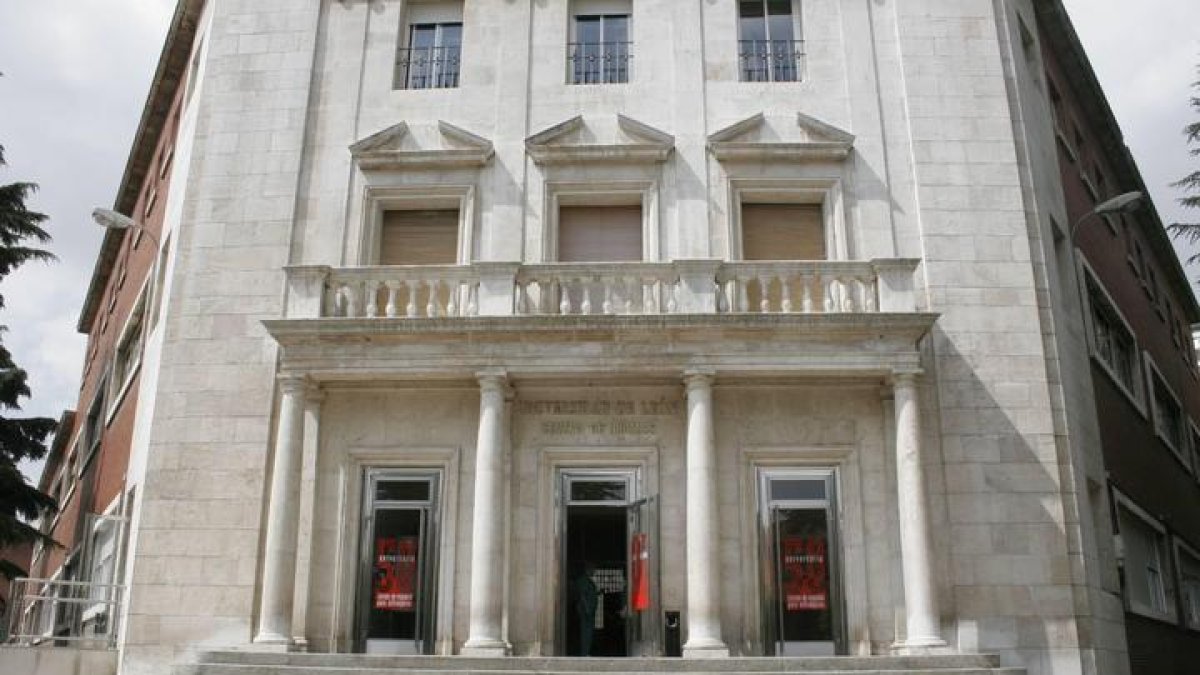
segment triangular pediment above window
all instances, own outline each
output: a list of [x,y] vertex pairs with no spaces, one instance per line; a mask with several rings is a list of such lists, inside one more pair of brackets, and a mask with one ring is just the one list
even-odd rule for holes
[[715,132],[709,136],[709,149],[719,161],[794,161],[839,160],[845,159],[852,149],[855,138],[853,134],[803,113],[797,113],[796,126],[786,125],[781,129],[776,129],[764,114],[759,113]]
[[582,116],[577,116],[555,125],[529,137],[526,141],[527,152],[536,164],[568,164],[597,162],[648,163],[665,162],[674,148],[675,140],[673,136],[646,124],[622,115],[617,115],[614,123],[586,123]]
[[383,170],[409,168],[479,167],[487,164],[494,154],[493,145],[490,141],[445,121],[438,121],[436,127],[410,129],[409,125],[403,121],[356,142],[349,147],[352,157],[362,170]]

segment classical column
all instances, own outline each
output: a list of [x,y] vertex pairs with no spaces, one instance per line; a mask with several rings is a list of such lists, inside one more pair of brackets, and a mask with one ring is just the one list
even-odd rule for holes
[[933,566],[932,544],[928,520],[928,502],[922,464],[919,396],[915,372],[896,372],[894,378],[898,511],[906,616],[906,639],[899,647],[906,650],[918,650],[942,647],[946,645],[940,634],[940,620]]
[[299,513],[299,484],[305,421],[306,378],[302,376],[285,376],[280,379],[281,396],[267,522],[262,598],[258,629],[254,639],[254,643],[286,645],[291,642],[291,626],[296,567],[296,554]]
[[683,648],[684,655],[690,657],[728,656],[729,651],[722,639],[720,613],[720,567],[719,562],[715,444],[712,395],[713,373],[693,371],[685,374],[687,394],[686,499],[687,641]]
[[485,372],[478,375],[481,390],[479,428],[475,462],[469,618],[469,634],[461,653],[468,655],[505,655],[508,647],[502,636],[504,584],[503,573],[505,567],[502,558],[504,554],[504,450],[508,434],[506,408],[507,377],[504,372]]

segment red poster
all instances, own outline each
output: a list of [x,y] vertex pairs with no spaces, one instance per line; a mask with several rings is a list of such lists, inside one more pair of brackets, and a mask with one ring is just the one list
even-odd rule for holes
[[415,594],[418,545],[416,537],[378,537],[376,541],[373,605],[375,609],[393,611],[412,611],[415,607]]
[[631,544],[632,576],[632,597],[631,606],[633,611],[643,611],[648,610],[650,605],[649,576],[647,572],[649,557],[647,534],[643,533],[638,533],[633,536]]
[[824,536],[788,536],[782,538],[783,586],[785,597],[785,609],[790,612],[801,611],[826,610],[828,605],[826,542]]

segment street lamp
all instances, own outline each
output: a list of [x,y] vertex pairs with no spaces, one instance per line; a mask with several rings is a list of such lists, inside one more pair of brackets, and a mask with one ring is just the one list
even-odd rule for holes
[[1078,219],[1071,228],[1070,235],[1072,247],[1074,247],[1076,231],[1089,217],[1108,215],[1116,213],[1129,213],[1139,208],[1145,200],[1145,194],[1139,191],[1131,191],[1113,197],[1097,205],[1090,211]]
[[125,215],[109,209],[101,208],[95,208],[92,214],[93,220],[100,226],[108,230],[120,231],[125,230],[132,230],[137,231],[148,236],[154,241],[156,249],[161,248],[160,242],[157,236],[146,228],[140,223]]

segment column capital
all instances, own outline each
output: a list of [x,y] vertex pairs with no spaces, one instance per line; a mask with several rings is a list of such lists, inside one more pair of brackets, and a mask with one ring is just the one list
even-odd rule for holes
[[309,387],[310,383],[308,376],[301,373],[280,373],[277,378],[282,393],[289,394],[304,394]]
[[902,385],[910,386],[915,385],[917,378],[923,374],[923,370],[918,368],[906,368],[902,369],[896,369],[892,371],[891,377],[893,386]]
[[502,369],[488,369],[476,372],[476,378],[482,390],[487,391],[500,391],[502,394],[508,387],[508,372]]
[[705,368],[694,368],[683,371],[683,380],[689,391],[696,388],[711,388],[714,382],[716,375],[715,369]]
[[305,399],[307,403],[319,404],[324,402],[327,396],[326,390],[322,388],[314,382],[309,382],[305,390]]

